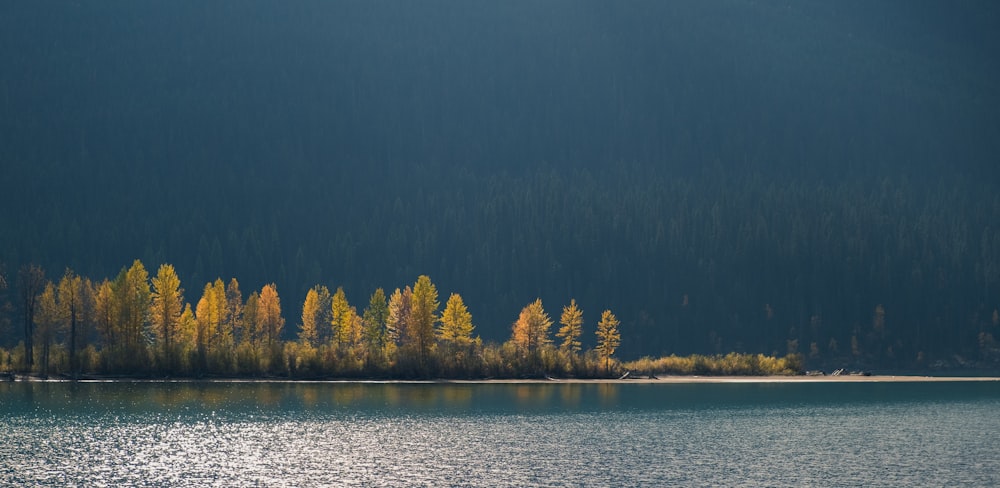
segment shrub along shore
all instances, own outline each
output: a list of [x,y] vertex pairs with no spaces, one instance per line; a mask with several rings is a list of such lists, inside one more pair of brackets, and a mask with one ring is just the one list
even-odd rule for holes
[[614,356],[621,341],[620,322],[611,310],[603,310],[593,329],[595,347],[583,350],[584,314],[575,300],[564,306],[553,335],[554,323],[538,298],[523,308],[512,325],[510,338],[502,343],[484,342],[475,332],[472,316],[459,293],[451,293],[442,311],[437,288],[425,274],[413,284],[387,293],[379,287],[361,312],[349,303],[342,287],[333,292],[318,284],[306,293],[296,329],[286,330],[281,298],[272,283],[244,298],[236,279],[206,283],[195,305],[185,302],[183,289],[172,265],[163,264],[152,278],[138,259],[112,280],[92,281],[68,269],[57,282],[46,280],[42,269],[30,265],[19,270],[18,280],[24,315],[24,338],[10,350],[0,349],[0,371],[45,377],[363,379],[392,380],[423,379],[476,379],[617,378],[627,374],[734,375],[793,375],[801,372],[801,358],[794,354],[780,358],[756,354],[646,358],[624,363]]

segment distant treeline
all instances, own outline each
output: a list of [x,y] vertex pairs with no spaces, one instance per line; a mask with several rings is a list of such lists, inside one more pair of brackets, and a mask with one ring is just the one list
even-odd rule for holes
[[307,291],[295,340],[281,340],[285,320],[276,287],[270,283],[244,299],[237,280],[207,282],[195,307],[184,301],[184,290],[172,265],[163,264],[152,279],[138,259],[112,279],[95,282],[68,269],[56,283],[46,279],[43,269],[32,265],[21,267],[17,276],[18,290],[24,311],[24,339],[11,351],[0,349],[0,371],[74,375],[93,374],[172,376],[250,376],[273,375],[303,378],[340,377],[411,378],[445,377],[460,378],[568,376],[575,377],[602,377],[617,373],[620,364],[612,357],[620,343],[619,320],[607,309],[596,326],[596,348],[582,352],[583,314],[574,299],[563,308],[555,346],[550,329],[554,324],[538,299],[524,307],[512,326],[510,339],[502,344],[484,343],[474,332],[472,316],[459,294],[451,294],[441,312],[436,285],[424,274],[412,285],[386,295],[381,287],[374,292],[362,312],[348,302],[342,287],[332,293],[320,284]]
[[[247,283],[276,283],[285,293],[303,297],[312,285],[334,278],[347,290],[374,290],[382,283],[403,283],[423,273],[460,291],[466,304],[478,313],[477,333],[488,341],[502,342],[510,332],[509,314],[537,296],[547,303],[566,303],[572,297],[616,310],[625,330],[620,351],[628,357],[747,352],[773,355],[800,353],[810,367],[921,368],[997,365],[1000,352],[995,338],[1000,328],[1000,197],[988,181],[982,184],[958,178],[914,182],[902,176],[864,181],[777,180],[763,175],[739,175],[707,168],[697,176],[675,175],[634,165],[606,171],[540,169],[525,175],[490,175],[415,167],[372,180],[353,174],[332,182],[297,173],[284,185],[301,190],[293,196],[257,201],[218,197],[180,202],[168,212],[142,214],[143,224],[128,219],[102,222],[98,211],[81,221],[60,221],[60,211],[43,212],[45,201],[24,218],[49,224],[44,234],[20,233],[17,241],[32,249],[52,248],[57,256],[76,254],[84,269],[100,273],[110,258],[144,247],[144,262],[182,262],[177,269],[191,270],[185,282],[205,282],[217,276],[249,276]],[[14,306],[3,315],[9,321],[4,347],[13,348],[22,307]],[[295,340],[292,327],[279,331],[277,339]],[[589,334],[580,339],[590,349],[597,341]],[[214,219],[229,222],[224,230],[210,224]]]

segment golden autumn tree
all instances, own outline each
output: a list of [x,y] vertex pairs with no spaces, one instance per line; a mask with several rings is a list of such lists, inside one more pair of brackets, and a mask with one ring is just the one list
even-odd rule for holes
[[78,370],[77,356],[79,331],[85,307],[83,303],[83,280],[68,267],[58,285],[58,305],[62,328],[68,333],[69,361],[69,367],[74,373]]
[[[386,325],[387,345],[392,349],[401,344],[403,337],[407,335],[408,323],[410,315],[412,296],[412,289],[407,285],[403,290],[396,288],[389,298],[388,303],[388,314]],[[391,357],[393,351],[387,351]]]
[[333,346],[342,353],[352,344],[356,334],[355,327],[356,310],[349,303],[342,287],[339,286],[331,298],[331,322],[330,320]]
[[528,355],[532,354],[542,347],[550,343],[549,330],[553,322],[544,309],[540,298],[523,308],[517,321],[513,324],[511,340],[523,354]]
[[178,320],[178,326],[173,341],[177,354],[181,361],[179,366],[176,366],[179,371],[185,373],[191,373],[191,355],[196,342],[197,327],[198,327],[194,312],[190,304],[185,302],[184,308]]
[[437,311],[439,306],[438,297],[438,291],[427,275],[420,275],[414,285],[412,293],[410,315],[407,325],[406,333],[406,339],[409,345],[414,348],[418,362],[422,367],[426,365],[434,344],[434,327],[438,320]]
[[47,375],[49,371],[51,350],[56,331],[61,321],[61,312],[58,305],[57,288],[51,281],[47,281],[41,293],[37,299],[37,310],[34,316],[35,328],[34,332],[36,340],[40,346],[38,353],[39,357],[40,372]]
[[441,315],[440,326],[438,330],[438,339],[443,342],[459,345],[468,345],[472,340],[472,332],[474,328],[471,315],[459,294],[452,293],[447,302],[444,310]]
[[596,350],[600,358],[604,360],[606,372],[610,370],[610,359],[620,344],[620,338],[619,327],[620,323],[613,313],[609,310],[605,310],[602,314],[601,320],[597,323],[597,341]]
[[262,334],[259,293],[253,290],[248,297],[243,307],[243,317],[241,323],[241,329],[238,335],[242,339],[236,350],[238,369],[242,372],[257,373],[261,372],[261,362]]
[[562,339],[560,350],[568,354],[577,354],[581,349],[581,343],[579,339],[582,334],[583,315],[576,302],[575,299],[571,299],[571,303],[563,308],[560,320],[561,326],[556,336]]
[[238,281],[232,277],[230,281],[226,286],[225,290],[228,312],[227,328],[228,328],[232,337],[234,348],[238,346],[243,339],[240,334],[243,328],[243,311],[244,305]]
[[195,310],[196,327],[195,342],[197,358],[196,363],[199,370],[207,369],[211,335],[215,325],[214,322],[213,312],[214,308],[210,301],[214,298],[212,283],[207,283],[203,289],[203,293],[196,305]]
[[303,347],[316,347],[318,344],[318,336],[321,300],[319,294],[319,284],[308,290],[302,307],[301,324],[300,330],[298,335],[299,341]]
[[233,332],[230,318],[229,303],[224,282],[220,279],[205,285],[202,296],[195,309],[195,313],[198,324],[198,332],[197,337],[199,360],[202,366],[207,367],[216,372],[230,372],[232,368],[234,347]]
[[148,273],[138,258],[129,268],[123,269],[111,284],[114,297],[116,317],[116,327],[120,338],[122,347],[114,359],[114,367],[130,371],[140,371],[148,367],[147,328],[151,296]]
[[159,351],[161,367],[168,371],[173,371],[176,363],[177,338],[180,327],[180,321],[183,310],[183,290],[180,286],[180,280],[175,271],[173,266],[169,264],[162,264],[159,268],[157,274],[152,280],[152,287],[150,317],[154,333],[160,346]]
[[95,302],[94,307],[94,315],[93,319],[96,327],[101,337],[104,349],[105,359],[120,347],[120,333],[116,325],[116,318],[118,314],[116,309],[117,305],[112,287],[111,282],[106,279],[95,286],[94,298]]
[[270,368],[276,372],[280,366],[280,362],[282,347],[280,343],[280,337],[285,321],[281,313],[280,299],[275,285],[271,283],[264,286],[260,293],[257,307],[257,311],[262,340],[270,355]]

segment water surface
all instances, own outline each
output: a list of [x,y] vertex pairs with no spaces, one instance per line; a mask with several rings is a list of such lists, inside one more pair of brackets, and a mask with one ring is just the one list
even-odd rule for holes
[[0,383],[0,484],[107,486],[222,486],[245,485],[288,486],[703,486],[707,485],[830,486],[987,486],[1000,484],[1000,384],[984,383],[521,384],[251,383]]

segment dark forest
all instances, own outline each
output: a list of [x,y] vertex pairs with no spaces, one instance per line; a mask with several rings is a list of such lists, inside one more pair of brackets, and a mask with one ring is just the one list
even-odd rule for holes
[[421,2],[18,2],[0,5],[0,264],[0,348],[13,348],[24,339],[17,270],[35,263],[55,282],[68,269],[99,282],[140,258],[152,275],[161,263],[173,264],[192,304],[205,284],[236,277],[247,291],[275,282],[284,303],[284,339],[295,339],[306,292],[317,285],[344,289],[352,303],[363,305],[375,290],[400,288],[429,274],[443,294],[460,292],[483,340],[504,341],[523,306],[540,297],[554,312],[574,298],[586,310],[584,348],[591,349],[600,309],[613,309],[621,323],[620,357],[740,353],[801,356],[807,367],[897,370],[996,369],[1000,363],[1000,212],[1000,6],[994,2],[879,1],[713,2],[431,1]]

